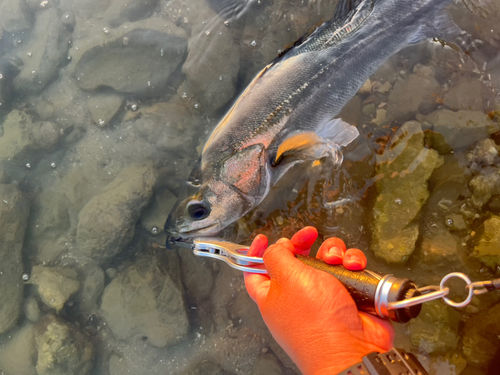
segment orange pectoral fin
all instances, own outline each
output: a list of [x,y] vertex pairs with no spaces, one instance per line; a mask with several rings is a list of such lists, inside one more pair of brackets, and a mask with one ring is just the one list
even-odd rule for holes
[[304,150],[318,144],[324,143],[321,137],[319,137],[316,133],[312,132],[308,132],[306,133],[301,133],[288,138],[282,142],[278,148],[275,160],[272,164],[273,167],[279,164],[285,157]]

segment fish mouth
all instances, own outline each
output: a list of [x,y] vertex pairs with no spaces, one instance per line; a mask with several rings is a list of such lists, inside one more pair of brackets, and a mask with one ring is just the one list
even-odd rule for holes
[[[204,227],[199,228],[187,231],[184,231],[178,232],[179,236],[181,237],[185,235],[192,237],[200,233],[200,231],[205,232],[209,231],[210,230],[220,225],[219,221],[217,221],[213,223]],[[210,235],[218,233],[220,231],[216,231],[218,232],[208,234]]]

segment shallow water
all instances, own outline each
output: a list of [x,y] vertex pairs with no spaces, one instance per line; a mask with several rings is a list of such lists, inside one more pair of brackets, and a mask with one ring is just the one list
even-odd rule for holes
[[[231,15],[214,1],[188,0],[39,1],[0,0],[0,374],[300,374],[294,364],[273,340],[245,290],[241,274],[220,263],[196,258],[184,249],[164,250],[163,226],[178,189],[191,170],[208,135],[251,78],[289,44],[319,22],[332,16],[336,1],[264,0]],[[364,139],[346,149],[343,168],[333,173],[328,163],[294,168],[270,193],[264,203],[222,233],[229,239],[247,244],[256,233],[266,233],[271,240],[290,235],[305,225],[316,225],[322,238],[337,236],[366,252],[371,270],[410,278],[420,285],[436,285],[447,272],[462,271],[476,281],[498,277],[500,262],[500,96],[500,30],[496,21],[500,13],[499,1],[478,8],[475,3],[455,3],[450,10],[457,24],[470,35],[462,53],[433,41],[406,48],[384,64],[345,107],[340,117],[359,128]],[[426,306],[418,319],[397,327],[396,345],[416,353],[432,374],[494,374],[500,354],[499,293],[475,297],[469,307],[460,310],[447,307],[440,302]]]

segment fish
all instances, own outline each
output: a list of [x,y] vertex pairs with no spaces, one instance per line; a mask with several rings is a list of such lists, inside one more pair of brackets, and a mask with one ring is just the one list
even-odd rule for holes
[[296,164],[328,158],[333,162],[334,169],[340,166],[343,160],[342,149],[360,137],[358,129],[336,117],[347,102],[353,97],[368,78],[389,57],[409,45],[433,38],[445,39],[462,33],[444,9],[452,0],[340,0],[334,13],[334,17],[300,39],[257,74],[214,129],[204,147],[200,157],[169,216],[165,223],[165,231],[172,236],[184,238],[215,235],[260,204],[274,185]]

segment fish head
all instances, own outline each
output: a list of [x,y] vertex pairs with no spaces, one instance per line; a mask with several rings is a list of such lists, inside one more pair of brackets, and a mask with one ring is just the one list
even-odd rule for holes
[[211,173],[201,173],[204,177],[203,182],[195,177],[196,173],[194,171],[165,223],[165,231],[173,236],[188,238],[199,236],[213,236],[232,223],[236,221],[256,206],[262,199],[264,191],[268,191],[269,180],[262,147],[254,147],[242,153],[238,153],[223,162],[215,171],[212,167]]

